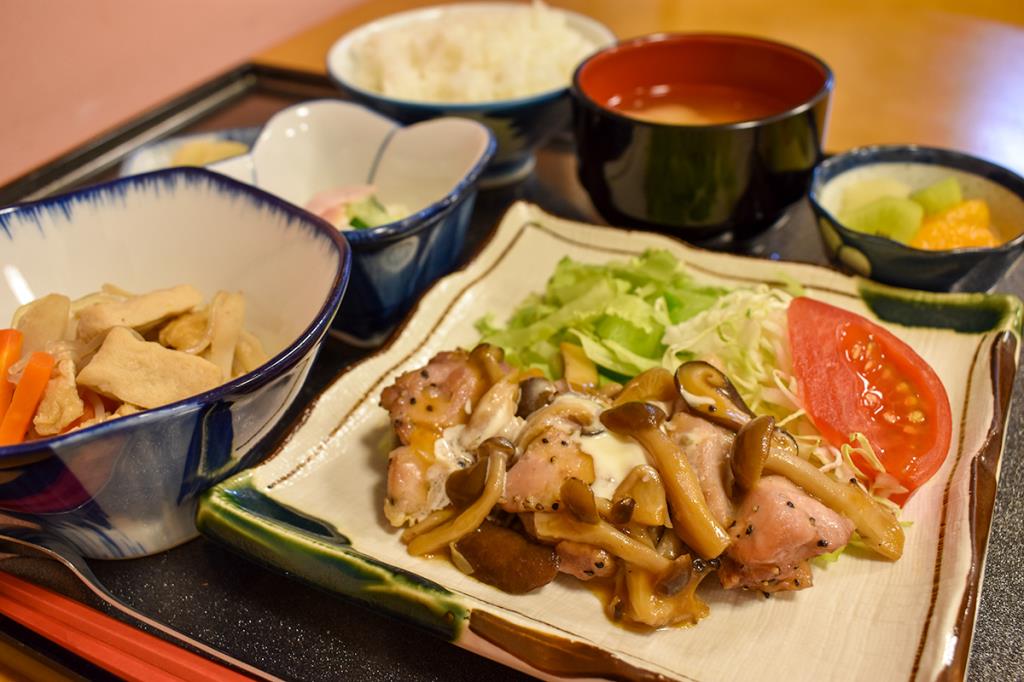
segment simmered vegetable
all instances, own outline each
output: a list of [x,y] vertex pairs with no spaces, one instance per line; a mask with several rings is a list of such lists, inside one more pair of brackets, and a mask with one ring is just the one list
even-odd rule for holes
[[193,286],[183,285],[137,294],[106,284],[101,290],[73,301],[62,294],[49,294],[19,307],[13,315],[12,329],[0,330],[0,421],[0,446],[57,435],[181,400],[214,388],[263,364],[268,357],[259,340],[244,329],[245,299],[241,293],[218,292],[210,306],[202,306],[203,296]]

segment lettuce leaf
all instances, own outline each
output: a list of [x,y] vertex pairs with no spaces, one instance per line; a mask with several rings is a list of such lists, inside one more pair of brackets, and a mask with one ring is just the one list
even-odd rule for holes
[[564,341],[580,344],[606,379],[630,377],[659,364],[666,349],[662,339],[666,328],[684,321],[711,307],[727,289],[696,283],[672,254],[664,250],[650,250],[628,261],[594,264],[578,262],[567,257],[559,262],[543,293],[531,294],[512,313],[502,327],[491,315],[476,322],[483,341],[503,347],[509,362],[520,366],[540,368],[550,378],[559,377],[561,370],[558,344]]

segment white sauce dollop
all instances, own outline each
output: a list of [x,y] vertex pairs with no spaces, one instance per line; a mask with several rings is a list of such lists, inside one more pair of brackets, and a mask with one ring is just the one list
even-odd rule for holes
[[593,458],[595,474],[595,480],[592,486],[595,496],[611,499],[617,487],[633,468],[650,463],[644,448],[631,439],[618,436],[610,432],[606,431],[592,436],[581,436],[580,441],[581,450]]

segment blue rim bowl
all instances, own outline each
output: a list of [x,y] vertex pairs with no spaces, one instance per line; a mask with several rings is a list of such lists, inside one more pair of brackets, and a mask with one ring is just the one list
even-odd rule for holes
[[[915,145],[878,145],[860,147],[828,158],[816,167],[813,174],[809,197],[825,247],[831,258],[857,274],[884,283],[903,287],[935,291],[989,291],[1024,250],[1024,178],[997,164],[959,151]],[[1021,219],[1005,219],[1016,224],[1000,226],[1004,232],[1017,235],[1000,245],[990,248],[963,248],[941,251],[933,251],[917,249],[883,237],[858,232],[845,227],[823,202],[822,195],[827,187],[845,173],[877,166],[882,174],[889,168],[895,169],[885,176],[900,180],[900,164],[922,165],[931,182],[949,175],[958,175],[962,182],[974,184],[983,195],[972,196],[965,188],[965,198],[992,198],[994,192],[1005,203],[1009,203]],[[998,216],[993,214],[993,223],[998,224]]]
[[[456,103],[418,101],[387,96],[367,90],[353,83],[348,74],[348,65],[353,45],[368,35],[391,27],[437,18],[448,12],[488,10],[504,7],[524,7],[518,3],[465,3],[428,7],[393,14],[367,23],[340,37],[328,51],[326,65],[329,77],[340,89],[356,100],[402,123],[411,123],[443,116],[453,116],[470,118],[488,126],[497,138],[496,153],[481,181],[483,187],[495,187],[516,182],[527,176],[534,166],[534,152],[560,131],[567,129],[571,117],[568,79],[564,86],[528,96],[499,101]],[[616,37],[606,26],[587,16],[560,8],[550,8],[564,15],[571,26],[595,42],[595,50],[613,42]]]
[[[0,302],[12,306],[26,302],[26,288],[56,290],[77,297],[85,280],[94,281],[93,290],[113,276],[124,276],[128,286],[142,290],[148,277],[152,288],[186,282],[188,265],[166,266],[170,251],[188,237],[222,230],[221,242],[212,236],[202,247],[222,270],[209,275],[223,288],[245,288],[256,272],[285,297],[291,292],[316,295],[290,308],[269,301],[261,307],[247,290],[248,308],[274,338],[268,349],[274,356],[258,369],[196,396],[64,434],[0,448],[0,520],[0,530],[30,532],[65,540],[86,557],[126,558],[159,552],[195,536],[194,512],[199,494],[222,479],[257,461],[266,451],[261,446],[293,402],[345,294],[351,268],[351,251],[343,235],[325,222],[261,190],[199,168],[174,168],[116,180],[40,201],[0,209],[0,242],[4,242]],[[63,273],[53,262],[70,268],[88,242],[117,245],[102,263],[83,258],[88,269],[79,275]],[[232,236],[246,237],[246,245],[233,247]],[[174,272],[182,273],[179,281],[163,281]]]
[[[297,205],[304,204],[315,191],[348,184],[378,185],[382,192],[390,191],[396,203],[403,203],[402,187],[410,185],[410,177],[429,176],[429,180],[413,184],[421,191],[439,182],[444,194],[405,218],[373,228],[344,231],[353,255],[349,292],[336,319],[335,328],[354,344],[377,345],[405,314],[425,288],[454,269],[460,262],[480,179],[495,152],[494,134],[484,125],[459,119],[452,124],[435,118],[421,128],[407,126],[359,104],[335,99],[320,99],[298,103],[277,113],[264,125],[249,154],[212,164],[208,168],[251,184]],[[465,170],[442,172],[430,161],[457,141],[472,150]],[[344,183],[330,176],[347,177]]]

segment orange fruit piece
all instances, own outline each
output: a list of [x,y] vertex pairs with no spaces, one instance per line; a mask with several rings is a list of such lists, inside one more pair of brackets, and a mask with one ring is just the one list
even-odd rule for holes
[[925,218],[920,229],[908,245],[914,248],[929,250],[945,250],[959,248],[997,246],[1000,242],[990,225],[990,215],[987,203],[980,199],[973,199],[959,203],[944,211]]

